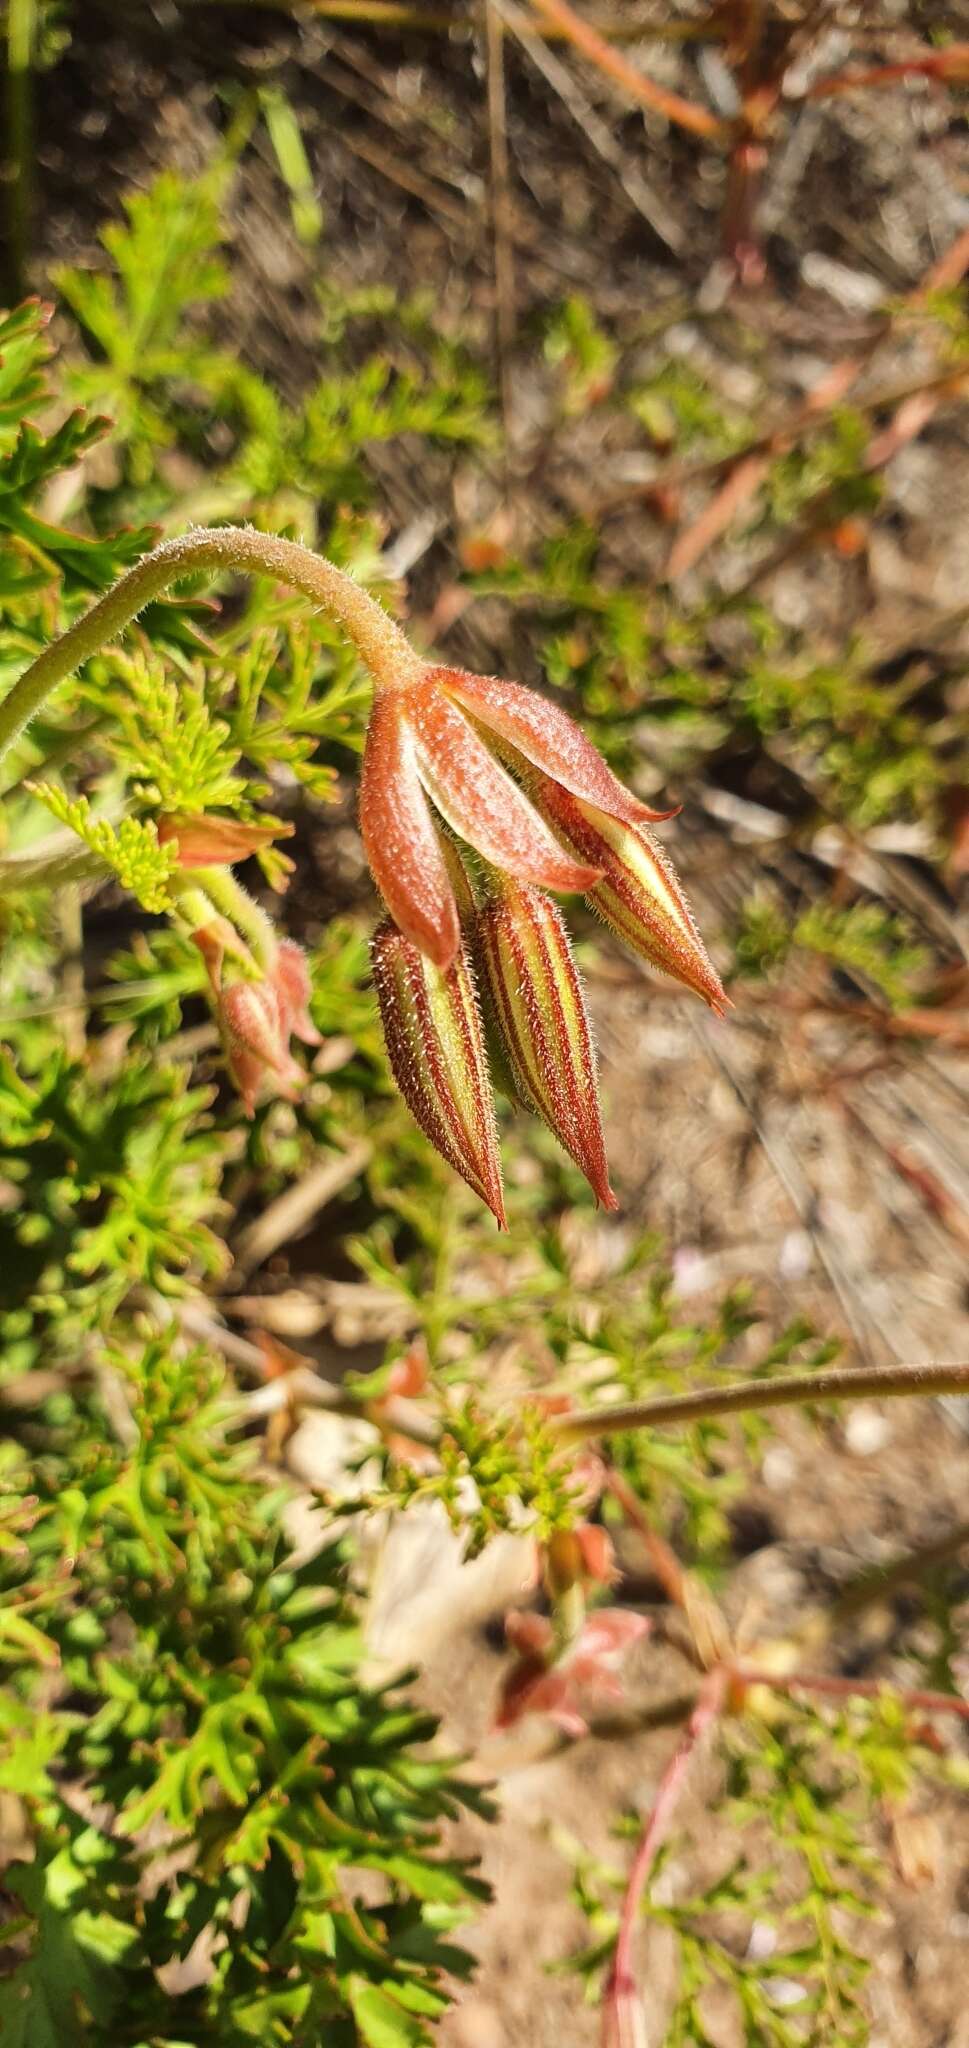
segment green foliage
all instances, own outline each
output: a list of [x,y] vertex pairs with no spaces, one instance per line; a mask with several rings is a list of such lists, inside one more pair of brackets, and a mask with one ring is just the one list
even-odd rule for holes
[[72,389],[85,404],[110,402],[119,437],[130,447],[135,474],[144,482],[150,473],[151,448],[171,442],[173,429],[156,401],[176,384],[207,383],[224,365],[202,339],[193,339],[186,322],[187,310],[225,295],[229,274],[217,252],[221,234],[219,198],[225,184],[225,169],[219,165],[204,179],[188,182],[169,171],[162,174],[147,193],[132,193],[125,201],[126,223],[106,226],[100,239],[114,271],[61,268],[54,283],[98,353],[99,360],[73,372]]
[[45,1344],[69,1350],[83,1330],[105,1324],[138,1285],[175,1293],[192,1277],[218,1271],[223,1253],[204,1221],[212,1213],[220,1166],[218,1140],[206,1121],[208,1090],[190,1088],[185,1071],[133,1056],[112,1075],[98,1074],[59,1050],[47,1056],[30,1079],[6,1052],[0,1054],[0,1173],[16,1198],[0,1207],[0,1317],[6,1374],[31,1362],[45,1330]]
[[116,828],[110,820],[93,816],[86,796],[71,800],[53,784],[31,783],[26,786],[56,820],[73,832],[149,913],[174,908],[170,882],[178,864],[175,848],[160,845],[153,824],[125,817]]
[[[432,301],[418,298],[396,311],[397,336],[349,371],[335,361],[298,408],[287,409],[271,386],[231,350],[219,348],[206,337],[205,309],[229,287],[222,251],[222,213],[235,159],[252,122],[244,106],[217,162],[203,179],[188,182],[169,172],[126,202],[126,222],[106,228],[101,239],[113,271],[65,269],[57,273],[58,290],[72,307],[95,356],[69,371],[70,386],[83,403],[110,404],[130,481],[158,497],[157,450],[175,443],[208,470],[204,499],[208,515],[283,497],[290,514],[294,497],[304,500],[307,517],[321,500],[332,507],[369,505],[374,494],[366,457],[367,446],[411,434],[447,444],[475,446],[490,436],[485,411],[487,384],[473,359],[438,332]],[[308,229],[310,193],[292,152],[299,135],[280,96],[263,92],[255,103],[268,118],[277,156],[282,142],[293,202]],[[361,305],[325,303],[325,320],[343,330],[371,308],[366,298]],[[213,406],[221,424],[218,461],[211,434]]]
[[43,486],[72,464],[108,431],[108,422],[80,411],[71,413],[49,432],[33,424],[30,413],[50,398],[46,367],[50,356],[44,333],[52,310],[33,299],[0,319],[0,451],[4,458],[0,472],[0,534],[5,542],[0,570],[0,680],[11,679],[24,664],[24,655],[45,642],[41,634],[32,642],[29,629],[43,599],[48,618],[51,587],[60,581],[67,604],[91,590],[107,588],[151,542],[147,528],[106,536],[75,533],[51,523],[35,510],[35,501]]
[[[469,1960],[449,1936],[484,1888],[463,1861],[439,1853],[439,1826],[473,1798],[443,1762],[416,1754],[435,1726],[393,1686],[366,1686],[359,1677],[360,1644],[339,1544],[295,1562],[284,1529],[285,1488],[267,1489],[252,1445],[238,1443],[239,1409],[213,1359],[158,1337],[108,1353],[128,1417],[120,1440],[97,1393],[78,1395],[78,1428],[70,1437],[49,1428],[35,1461],[36,1521],[2,1563],[7,1602],[43,1573],[62,1589],[45,1614],[45,1654],[33,1662],[0,1634],[13,1712],[0,1729],[0,1785],[15,1795],[31,1834],[32,1860],[12,1863],[4,1880],[23,1913],[7,1934],[17,1961],[0,1985],[0,2033],[32,2047],[82,2037],[89,2043],[259,2040],[356,2042],[423,2044]],[[192,1956],[205,1958],[178,1989],[158,1977]],[[32,1744],[26,1746],[19,1717],[46,1683],[46,1706],[35,1706]],[[48,1645],[63,1678],[51,1696]],[[69,1789],[84,1782],[83,1816]]]
[[564,376],[566,414],[581,413],[607,393],[611,385],[618,353],[615,344],[598,323],[588,302],[577,296],[567,301],[549,323],[545,338],[545,354],[548,361],[560,369]]
[[927,947],[916,939],[910,922],[875,902],[860,901],[842,909],[828,903],[812,903],[790,924],[777,901],[761,889],[744,902],[733,951],[737,974],[752,979],[761,979],[785,963],[794,947],[825,960],[864,991],[881,993],[892,1007],[903,1008],[912,1003],[919,981],[929,970],[931,958]]

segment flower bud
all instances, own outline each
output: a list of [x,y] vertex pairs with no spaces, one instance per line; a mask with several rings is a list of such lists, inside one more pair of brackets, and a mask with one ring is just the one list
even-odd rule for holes
[[252,982],[238,981],[223,989],[221,1001],[221,1015],[231,1042],[237,1043],[274,1071],[281,1072],[285,1064],[286,1054],[278,999],[275,989],[269,981]]
[[304,1044],[321,1045],[322,1038],[313,1021],[308,1008],[312,987],[305,955],[301,947],[293,940],[283,939],[279,944],[272,978],[280,1008],[283,1036],[293,1035]]
[[618,1577],[614,1547],[608,1531],[600,1525],[582,1521],[571,1529],[558,1529],[553,1532],[546,1545],[544,1565],[544,1583],[550,1598],[559,1599],[577,1585],[585,1587],[595,1583],[610,1586]]
[[534,796],[539,808],[575,851],[603,871],[586,896],[615,934],[643,959],[699,994],[717,1014],[722,1014],[729,1001],[704,946],[673,866],[645,823],[628,824],[579,799],[543,776]]
[[289,1092],[293,1083],[302,1079],[301,1070],[288,1051],[286,1027],[275,986],[267,980],[260,982],[238,981],[222,988],[218,1003],[218,1013],[226,1038],[230,1073],[238,1088],[248,1115],[253,1114],[259,1087],[268,1072],[274,1077],[277,1092]]
[[562,918],[552,902],[538,889],[502,876],[476,918],[476,946],[482,975],[516,1091],[525,1105],[540,1115],[588,1179],[600,1203],[610,1211],[619,1206],[609,1184],[599,1105],[593,1041],[582,988]]
[[273,843],[279,837],[292,835],[293,827],[288,824],[257,825],[246,823],[234,817],[200,813],[194,816],[175,814],[164,815],[158,820],[157,831],[160,845],[176,841],[179,866],[189,868],[216,865],[230,865]]
[[413,1117],[435,1148],[487,1204],[502,1229],[506,1227],[494,1110],[481,1021],[469,960],[461,942],[450,966],[442,970],[387,918],[378,929],[372,943],[372,965],[385,1040],[393,1075]]

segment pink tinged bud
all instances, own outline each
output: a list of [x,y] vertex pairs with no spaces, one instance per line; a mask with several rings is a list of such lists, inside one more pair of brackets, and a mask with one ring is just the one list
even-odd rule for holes
[[644,960],[698,993],[718,1015],[723,1013],[730,1003],[702,942],[692,913],[670,860],[645,825],[628,826],[590,804],[581,801],[542,778],[541,808],[577,852],[602,868],[602,876],[588,893],[588,899],[617,936]]
[[575,1531],[579,1543],[586,1579],[606,1585],[613,1583],[619,1576],[613,1543],[608,1533],[601,1525],[582,1522]]
[[627,1611],[602,1609],[587,1617],[576,1643],[556,1663],[552,1626],[542,1617],[508,1615],[505,1626],[508,1641],[518,1652],[518,1659],[504,1675],[494,1725],[496,1729],[508,1728],[529,1714],[544,1714],[573,1737],[586,1734],[585,1693],[616,1699],[624,1698],[620,1669],[631,1647],[649,1633],[649,1619]]
[[556,907],[539,890],[503,879],[478,915],[476,934],[481,971],[517,1093],[528,1108],[540,1115],[588,1179],[600,1203],[609,1211],[619,1206],[610,1187],[600,1115],[594,1049],[583,992],[564,924]]
[[225,919],[215,916],[210,923],[195,930],[191,936],[202,957],[213,993],[217,998],[221,989],[222,966],[227,948],[227,939],[230,944],[236,935]]
[[230,1049],[227,1063],[229,1074],[241,1100],[247,1117],[253,1117],[265,1077],[265,1065],[259,1057],[240,1046]]
[[218,1013],[226,1036],[229,1069],[248,1114],[252,1114],[260,1086],[268,1074],[273,1075],[276,1092],[288,1092],[302,1077],[301,1069],[289,1054],[286,1032],[277,993],[271,981],[235,982],[222,989],[218,1005]]
[[624,1609],[603,1609],[595,1610],[586,1620],[577,1645],[570,1658],[571,1668],[577,1680],[603,1682],[617,1673],[630,1648],[649,1634],[652,1625],[649,1618]]
[[267,1067],[277,1072],[283,1072],[287,1058],[278,997],[270,981],[252,982],[238,981],[224,989],[221,1002],[221,1014],[231,1043],[253,1054]]
[[162,845],[176,840],[179,866],[186,867],[233,864],[284,836],[292,836],[292,825],[259,826],[248,824],[231,817],[201,814],[194,816],[169,814],[158,821],[158,839]]
[[309,1004],[312,988],[305,953],[293,940],[284,939],[279,944],[274,972],[272,978],[280,1008],[282,1032],[284,1036],[294,1036],[304,1044],[319,1045],[323,1042],[309,1012]]
[[574,720],[558,707],[520,684],[456,670],[442,669],[431,672],[441,688],[480,724],[514,747],[529,762],[559,783],[572,794],[629,823],[662,821],[676,815],[676,810],[655,811],[627,791]]
[[372,944],[373,972],[387,1050],[395,1080],[416,1122],[443,1158],[460,1174],[492,1211],[501,1229],[506,1227],[494,1110],[480,1015],[467,954],[460,943],[451,965],[444,972],[388,919],[379,927]]
[[423,1340],[416,1340],[405,1354],[392,1365],[387,1382],[385,1401],[393,1397],[414,1399],[426,1390],[428,1379],[428,1359]]

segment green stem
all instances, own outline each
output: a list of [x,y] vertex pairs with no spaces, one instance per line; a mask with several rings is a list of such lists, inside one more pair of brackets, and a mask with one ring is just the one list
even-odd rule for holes
[[209,867],[191,871],[213,905],[237,927],[248,941],[254,958],[260,967],[267,971],[273,967],[278,949],[278,939],[272,920],[236,879],[229,868]]
[[636,1428],[685,1423],[734,1412],[759,1411],[778,1406],[869,1397],[877,1398],[945,1394],[969,1394],[969,1363],[929,1364],[842,1368],[781,1378],[736,1382],[681,1395],[605,1405],[551,1419],[549,1429],[567,1441],[606,1436]]
[[301,592],[343,629],[380,688],[398,687],[418,679],[424,666],[400,629],[374,598],[336,565],[298,543],[251,529],[227,527],[218,529],[195,529],[159,545],[130,571],[78,621],[44,651],[21,676],[0,707],[0,761],[15,742],[52,690],[121,632],[154,599],[175,582],[204,568],[266,575]]

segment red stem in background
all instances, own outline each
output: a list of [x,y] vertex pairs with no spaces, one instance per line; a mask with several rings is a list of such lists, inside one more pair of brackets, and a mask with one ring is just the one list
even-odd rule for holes
[[730,134],[730,126],[708,109],[701,107],[658,84],[635,66],[574,12],[565,0],[530,0],[533,9],[552,25],[594,65],[640,104],[660,113],[672,122],[700,136],[725,140]]
[[703,1682],[680,1741],[661,1778],[635,1854],[622,1905],[615,1952],[603,1993],[603,2043],[609,2047],[621,2039],[619,2002],[638,1995],[632,1960],[635,1932],[645,1888],[657,1854],[668,1833],[698,1747],[722,1710],[730,1678],[729,1666],[723,1665],[712,1670]]
[[821,99],[860,89],[876,88],[918,77],[945,82],[969,81],[969,43],[953,43],[944,50],[918,58],[914,57],[885,65],[830,74],[814,82],[805,95],[809,100]]
[[734,1668],[731,1677],[742,1686],[761,1685],[776,1692],[789,1693],[804,1692],[834,1699],[867,1698],[874,1700],[885,1694],[896,1703],[920,1712],[945,1712],[969,1721],[969,1701],[958,1696],[930,1690],[891,1687],[882,1681],[796,1672],[780,1674],[741,1663]]

